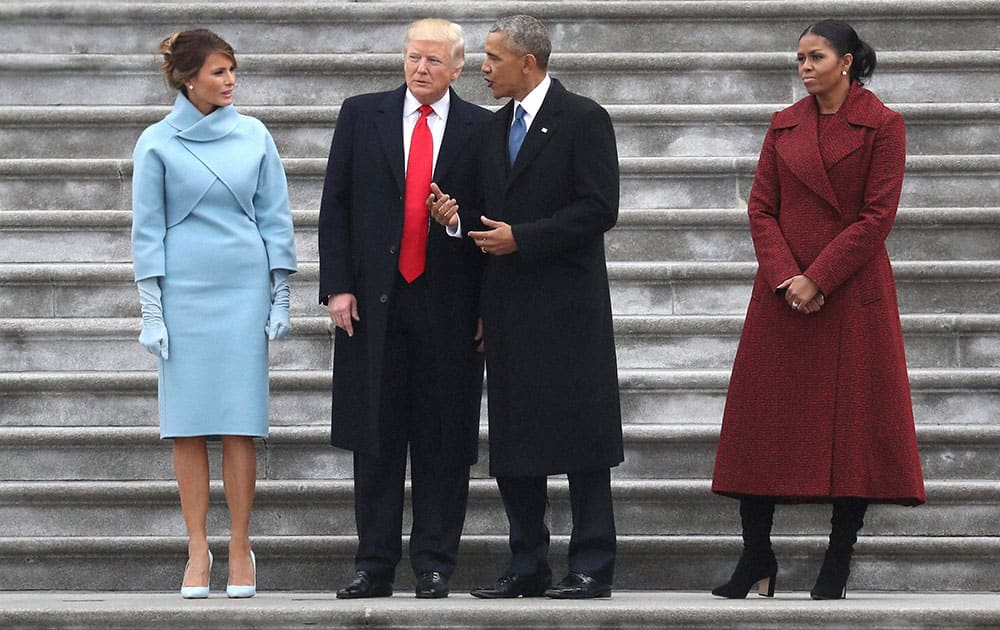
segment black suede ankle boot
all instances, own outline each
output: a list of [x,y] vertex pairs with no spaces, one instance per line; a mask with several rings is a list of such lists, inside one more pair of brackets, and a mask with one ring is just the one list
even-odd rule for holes
[[759,584],[759,595],[773,597],[776,582],[777,562],[771,547],[770,534],[772,525],[775,502],[771,497],[748,496],[740,498],[740,513],[742,525],[743,551],[732,575],[728,582],[712,590],[713,595],[728,598],[745,598],[750,590],[755,584]]
[[819,574],[810,595],[813,600],[841,599],[846,597],[847,583],[850,572],[850,563],[858,533],[863,526],[863,521],[868,505],[867,499],[854,498],[834,499],[833,505],[832,526],[829,542]]

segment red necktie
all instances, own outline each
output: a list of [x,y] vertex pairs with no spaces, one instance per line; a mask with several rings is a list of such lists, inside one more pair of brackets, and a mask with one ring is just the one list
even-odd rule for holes
[[433,164],[433,140],[427,121],[428,115],[434,111],[429,105],[422,105],[419,110],[421,114],[412,133],[405,180],[404,221],[398,268],[401,274],[407,282],[412,282],[424,272],[425,266],[429,211],[425,203],[430,192]]

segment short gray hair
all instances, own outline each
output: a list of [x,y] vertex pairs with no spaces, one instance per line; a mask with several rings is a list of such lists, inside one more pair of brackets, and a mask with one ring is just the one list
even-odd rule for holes
[[551,43],[547,29],[539,20],[531,16],[523,14],[501,17],[490,29],[488,33],[505,33],[508,44],[518,54],[531,54],[536,58],[539,68],[546,69],[551,52]]

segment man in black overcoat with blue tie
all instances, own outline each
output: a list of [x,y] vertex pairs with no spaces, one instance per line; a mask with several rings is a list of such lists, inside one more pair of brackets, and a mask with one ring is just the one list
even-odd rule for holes
[[[531,16],[518,15],[500,19],[487,35],[482,73],[495,98],[511,97],[484,128],[481,176],[485,213],[442,186],[431,213],[437,222],[461,225],[489,260],[484,279],[482,305],[488,381],[490,470],[497,480],[510,525],[511,562],[495,585],[473,590],[472,595],[489,599],[544,595],[555,598],[609,597],[613,580],[616,542],[609,469],[624,460],[615,349],[603,234],[614,226],[618,213],[619,177],[615,136],[608,113],[594,101],[569,92],[546,72],[551,47],[546,28]],[[550,534],[544,522],[547,475],[568,475],[573,523],[566,577],[553,587],[547,556]]]
[[400,555],[407,450],[410,458],[413,520],[409,548],[410,563],[416,576],[416,596],[431,598],[448,596],[466,511],[470,467],[476,460],[484,362],[478,344],[479,299],[484,257],[468,238],[449,236],[445,228],[429,220],[428,200],[431,177],[476,207],[481,127],[490,112],[459,98],[449,85],[461,74],[465,45],[459,25],[429,18],[410,25],[404,47],[405,85],[392,91],[351,97],[342,104],[332,143],[320,211],[319,238],[320,272],[319,296],[335,325],[331,443],[354,452],[355,512],[359,539],[353,581],[336,593],[338,598],[390,596]]

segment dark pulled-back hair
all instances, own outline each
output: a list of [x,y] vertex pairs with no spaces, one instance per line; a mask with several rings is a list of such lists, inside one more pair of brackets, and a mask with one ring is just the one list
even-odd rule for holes
[[231,45],[211,30],[201,28],[176,32],[162,40],[158,47],[158,52],[163,55],[164,60],[159,69],[169,86],[186,94],[187,88],[185,81],[197,74],[210,54],[218,52],[227,55],[236,64],[235,52]]
[[864,85],[864,81],[871,77],[876,67],[876,54],[873,48],[861,39],[853,27],[845,22],[839,20],[825,19],[808,26],[800,35],[799,39],[810,33],[820,36],[827,40],[840,56],[850,53],[853,57],[853,61],[849,71],[849,78],[853,81],[857,81],[859,85]]

